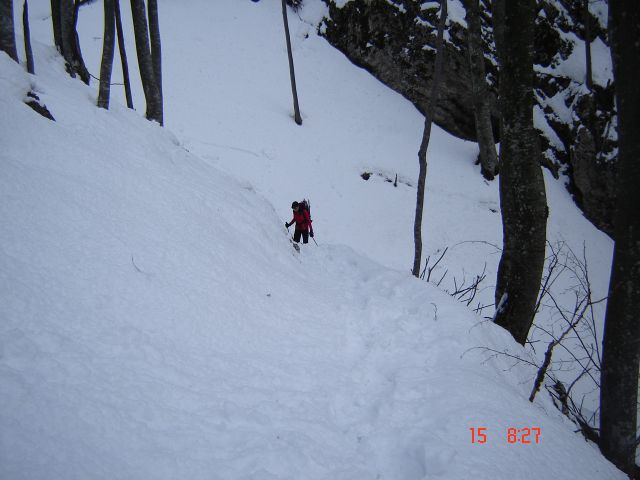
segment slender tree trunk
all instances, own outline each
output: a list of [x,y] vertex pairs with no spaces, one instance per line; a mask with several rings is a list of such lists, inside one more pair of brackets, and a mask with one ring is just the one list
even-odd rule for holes
[[[492,15],[492,22],[493,38],[495,46],[495,55],[499,66],[504,62],[500,59],[500,55],[504,50],[504,34],[505,2],[501,0],[488,0],[491,1]],[[499,134],[501,140],[503,137],[503,120],[502,115],[500,115],[499,122]],[[498,91],[500,82],[501,73],[499,68],[497,73],[498,87]],[[500,171],[500,157],[498,157],[498,165],[497,170]]]
[[609,0],[609,26],[618,119],[618,195],[615,222],[615,245],[605,323],[601,377],[601,395],[600,418],[601,447],[603,454],[624,471],[631,474],[635,467],[638,378],[640,350],[640,216],[637,209],[640,204],[640,125],[640,91],[636,85],[640,76],[640,13],[636,0]]
[[0,0],[0,49],[8,54],[14,61],[19,62],[18,58],[15,37],[15,32],[13,14],[13,0]]
[[294,119],[297,125],[302,125],[302,119],[300,114],[296,84],[294,67],[288,22],[286,0],[282,0],[282,10],[288,56],[291,84],[293,97],[294,111]]
[[148,13],[150,36],[151,57],[155,81],[159,98],[159,112],[160,118],[159,123],[163,126],[163,104],[161,56],[161,43],[158,10],[157,0],[148,0]]
[[73,25],[74,11],[75,9],[73,0],[59,0],[59,16],[62,52],[70,74],[75,78],[75,70],[73,67],[72,45],[75,41]]
[[123,32],[119,2],[119,0],[114,0],[114,7],[119,50],[121,61],[121,65],[123,76],[123,80],[126,100],[128,108],[133,109],[134,107],[132,97],[129,74],[128,68],[128,64]]
[[69,74],[73,77],[78,74],[82,81],[88,85],[90,81],[90,76],[82,58],[78,36],[76,31],[77,15],[77,7],[72,0],[59,0],[59,15],[61,42],[62,47],[61,52],[66,61]]
[[105,109],[109,109],[110,90],[110,86],[113,63],[115,36],[115,17],[114,0],[103,0],[104,6],[104,24],[103,47],[100,75],[99,93],[97,102],[97,106]]
[[496,50],[496,54],[499,64],[503,64],[499,54],[505,50],[504,40],[505,14],[505,2],[502,0],[492,0],[492,14],[493,34]]
[[81,50],[79,36],[77,32],[77,25],[80,3],[76,0],[73,13],[73,44],[72,42],[74,60],[76,63],[76,69],[83,82],[89,85],[90,81],[90,74],[87,69],[84,62]]
[[498,271],[495,301],[496,306],[495,322],[509,331],[518,342],[524,345],[532,323],[544,265],[547,213],[545,187],[537,151],[535,132],[533,125],[533,40],[535,0],[499,0],[505,13],[500,56],[500,84],[499,88],[503,135],[501,143],[499,184],[503,229],[503,249]]
[[25,54],[27,62],[27,71],[31,74],[35,74],[33,55],[30,36],[30,31],[28,9],[28,0],[24,0],[23,9],[23,32],[24,38]]
[[162,116],[161,101],[156,83],[149,42],[149,37],[144,0],[131,0],[131,5],[137,54],[140,73],[147,106],[146,109],[146,119],[153,120],[162,123]]
[[480,153],[481,172],[486,179],[493,180],[497,172],[497,166],[498,162],[491,120],[490,108],[488,102],[488,90],[485,71],[479,0],[465,0],[468,42],[468,52],[473,101],[474,105],[474,115],[477,137]]
[[60,13],[60,0],[50,0],[51,9],[52,27],[54,39],[54,43],[59,52],[63,55],[62,31]]
[[429,101],[425,115],[425,119],[422,139],[418,154],[419,166],[419,173],[416,203],[416,210],[414,224],[414,261],[412,271],[413,276],[419,277],[420,273],[422,248],[422,223],[427,167],[427,151],[429,146],[433,115],[438,99],[444,61],[444,43],[443,39],[445,26],[447,15],[447,0],[440,0],[440,15],[438,25],[436,44],[436,55],[434,69],[434,73]]
[[589,0],[584,0],[583,12],[584,22],[584,37],[586,64],[586,85],[589,91],[593,91],[592,61],[591,48],[591,44],[592,40],[591,35],[591,17],[589,9]]

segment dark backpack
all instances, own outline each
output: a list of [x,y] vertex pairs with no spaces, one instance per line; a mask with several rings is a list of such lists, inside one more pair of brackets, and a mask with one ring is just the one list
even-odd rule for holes
[[302,201],[298,202],[298,203],[302,210],[302,212],[307,211],[309,215],[309,219],[311,220],[310,209],[310,203],[308,199],[303,199]]
[[302,199],[304,200],[298,202],[300,208],[300,212],[304,215],[305,210],[308,213],[309,223],[307,226],[312,232],[313,229],[311,216],[310,209],[310,203],[308,199]]

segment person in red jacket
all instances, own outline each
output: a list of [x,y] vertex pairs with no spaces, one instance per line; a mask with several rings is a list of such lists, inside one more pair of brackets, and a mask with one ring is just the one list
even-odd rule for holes
[[287,229],[295,223],[295,230],[293,239],[297,244],[302,236],[303,244],[307,244],[309,235],[313,238],[314,236],[312,224],[308,210],[303,205],[296,201],[294,201],[291,206],[293,211],[293,217],[291,221],[285,223]]

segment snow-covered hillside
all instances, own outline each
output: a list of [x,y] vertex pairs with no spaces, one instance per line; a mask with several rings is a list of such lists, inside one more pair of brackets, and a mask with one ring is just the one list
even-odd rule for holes
[[[527,401],[535,371],[502,357],[490,358],[479,347],[522,353],[506,332],[486,322],[439,289],[411,277],[412,226],[421,117],[408,102],[353,66],[314,32],[324,8],[318,0],[290,17],[304,125],[294,125],[279,1],[202,0],[160,1],[166,129],[125,108],[116,86],[110,111],[95,108],[96,90],[68,77],[52,42],[47,1],[31,4],[37,75],[32,76],[0,53],[0,320],[0,479],[409,479],[438,478],[583,479],[624,478],[541,393],[533,405]],[[500,244],[497,185],[484,182],[473,164],[477,147],[434,129],[429,167],[424,234],[428,255],[449,246],[446,264],[452,277],[479,273],[486,261],[491,284],[499,257],[489,244]],[[549,177],[550,240],[564,239],[579,251],[585,241],[595,294],[606,292],[612,243],[581,217],[562,186]],[[295,253],[284,228],[292,199],[311,198],[317,243]],[[101,45],[102,5],[98,2],[81,9],[79,28],[87,67],[97,74]],[[28,90],[35,90],[57,120],[46,120],[21,103]],[[539,442],[509,444],[507,428],[540,428]],[[471,443],[471,429],[486,428],[487,443]],[[140,86],[133,91],[138,113],[144,110]],[[491,303],[490,285],[479,299]],[[398,187],[383,180],[398,175]]]

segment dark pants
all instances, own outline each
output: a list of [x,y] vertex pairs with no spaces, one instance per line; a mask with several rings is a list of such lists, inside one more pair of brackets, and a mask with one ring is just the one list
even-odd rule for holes
[[295,230],[293,240],[298,243],[300,241],[301,235],[302,237],[304,245],[308,243],[309,234],[308,231]]

